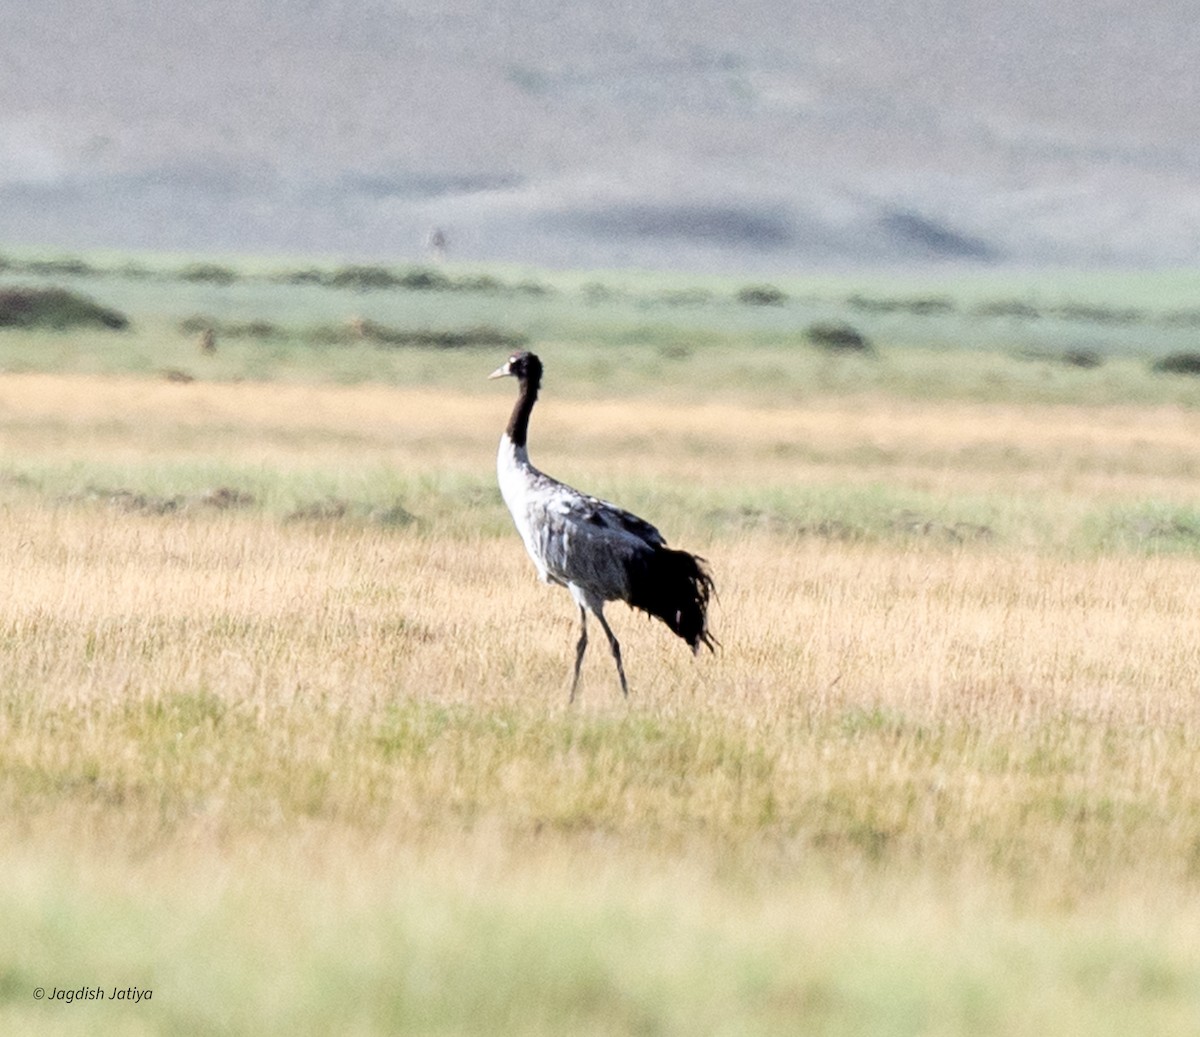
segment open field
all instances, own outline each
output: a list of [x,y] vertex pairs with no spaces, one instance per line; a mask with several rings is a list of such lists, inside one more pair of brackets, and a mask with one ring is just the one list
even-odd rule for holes
[[[471,350],[398,349],[347,334],[357,320],[376,324],[395,334],[523,336],[554,357],[553,384],[583,393],[695,393],[790,405],[816,395],[879,389],[909,398],[1111,403],[1200,403],[1196,379],[1159,378],[1150,367],[1165,356],[1194,352],[1200,321],[1200,275],[1186,270],[1136,275],[985,271],[969,274],[811,275],[771,281],[621,271],[580,272],[461,266],[383,267],[272,261],[198,262],[187,259],[0,255],[0,292],[11,286],[67,286],[131,317],[127,332],[97,336],[4,329],[3,370],[154,374],[172,371],[200,378],[460,386],[471,380]],[[851,325],[877,347],[869,358],[802,348],[809,327]],[[195,327],[216,327],[221,346],[216,356],[197,358]]]
[[[672,542],[708,556],[718,581],[717,655],[696,660],[662,628],[614,605],[633,696],[622,702],[608,656],[594,644],[575,709],[565,703],[576,619],[567,594],[538,584],[494,488],[493,448],[512,402],[512,386],[482,380],[502,358],[485,350],[330,349],[237,340],[202,358],[173,325],[194,308],[154,316],[97,292],[135,317],[131,333],[0,331],[8,373],[0,380],[0,568],[9,575],[0,609],[0,926],[0,1032],[60,1034],[509,1033],[525,1034],[1192,1035],[1200,1024],[1200,642],[1192,635],[1200,600],[1200,422],[1190,381],[1151,376],[1133,353],[1083,371],[987,350],[882,346],[877,359],[819,356],[781,338],[733,350],[736,328],[674,355],[667,340],[559,338],[514,320],[548,362],[547,391],[533,418],[531,452],[546,470],[652,517]],[[36,1001],[32,991],[102,986],[106,1000]],[[338,320],[351,304],[335,293],[303,323]],[[136,1004],[107,997],[132,986],[153,995]],[[195,381],[167,381],[157,371],[186,366]]]

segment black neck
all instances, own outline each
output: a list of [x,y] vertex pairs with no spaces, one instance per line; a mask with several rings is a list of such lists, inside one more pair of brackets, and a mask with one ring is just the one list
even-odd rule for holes
[[536,375],[521,377],[519,381],[520,391],[506,430],[508,436],[514,445],[520,447],[526,446],[529,418],[538,394],[540,377]]

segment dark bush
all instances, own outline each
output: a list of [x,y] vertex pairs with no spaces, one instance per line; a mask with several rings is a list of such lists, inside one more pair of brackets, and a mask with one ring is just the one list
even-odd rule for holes
[[1091,349],[1079,348],[1067,350],[1061,356],[1062,362],[1070,366],[1089,369],[1101,366],[1102,358],[1098,352]]
[[515,349],[524,346],[528,340],[526,336],[487,325],[458,330],[397,328],[367,319],[355,317],[342,326],[316,325],[303,334],[309,343],[323,345],[347,345],[359,342],[364,342],[387,348],[417,347],[422,348],[488,348]]
[[362,290],[385,289],[397,287],[401,281],[396,274],[387,268],[375,266],[350,265],[340,268],[324,279],[324,283],[337,288],[354,288]]
[[180,332],[185,335],[194,335],[210,329],[215,331],[219,322],[201,315],[194,315],[181,320],[178,326]]
[[452,283],[451,287],[457,291],[489,293],[497,293],[504,289],[503,283],[493,276],[484,274],[476,276],[465,276]]
[[299,270],[289,271],[276,275],[273,279],[282,283],[291,284],[310,284],[325,285],[329,280],[329,276],[325,272],[315,268],[310,268]]
[[453,287],[453,282],[445,275],[438,271],[426,268],[412,268],[399,277],[398,282],[399,286],[408,290],[421,291],[435,291],[448,290]]
[[1167,312],[1162,319],[1163,324],[1170,327],[1193,327],[1200,326],[1200,308],[1191,308]]
[[1150,368],[1157,373],[1200,375],[1200,353],[1192,352],[1181,352],[1164,356],[1153,363]]
[[761,285],[748,285],[739,290],[736,297],[739,302],[750,305],[782,305],[787,301],[787,295],[782,290],[772,285],[763,284]]
[[548,294],[552,289],[530,282],[510,286],[490,274],[466,275],[458,279],[452,278],[438,270],[427,267],[414,267],[398,270],[376,265],[347,265],[330,272],[314,268],[289,271],[275,276],[273,280],[293,284],[314,284],[337,289],[354,289],[363,291],[396,289],[414,291],[454,291],[496,294],[504,292],[516,292],[530,294]]
[[533,296],[547,296],[554,293],[554,289],[550,286],[540,282],[529,280],[525,280],[515,284],[513,290],[518,293]]
[[396,288],[415,291],[446,290],[454,287],[453,282],[446,276],[438,271],[421,267],[417,267],[398,273],[386,267],[361,265],[351,265],[340,268],[323,280],[327,285],[337,288],[352,288],[362,290],[382,290]]
[[949,313],[955,311],[955,305],[952,300],[940,297],[908,299],[906,305],[907,310],[915,315],[926,316]]
[[518,333],[508,332],[490,325],[482,325],[462,330],[441,330],[427,329],[405,330],[382,328],[376,324],[376,331],[370,337],[381,345],[398,347],[409,346],[433,348],[471,348],[486,347],[512,350],[524,346],[527,342],[527,337]]
[[949,313],[955,309],[953,301],[947,298],[935,297],[904,299],[885,299],[868,297],[856,294],[847,299],[848,306],[868,312],[880,313],[907,312],[917,316],[931,316]]
[[599,282],[588,282],[581,286],[580,291],[587,303],[594,304],[599,304],[610,301],[619,297],[621,293],[609,286]]
[[98,327],[113,330],[126,329],[129,324],[128,318],[116,311],[102,306],[83,296],[61,288],[0,288],[0,327],[15,327],[26,328],[41,327],[59,330],[79,326]]
[[282,328],[272,322],[260,319],[230,324],[225,326],[224,334],[233,337],[272,338],[278,338],[283,337],[285,333]]
[[1126,325],[1136,323],[1146,318],[1144,312],[1136,309],[1120,309],[1099,305],[1067,304],[1052,311],[1053,315],[1060,319],[1113,325]]
[[1012,317],[1022,319],[1038,319],[1043,315],[1037,308],[1027,303],[1015,300],[1001,300],[981,304],[973,310],[976,316],[989,318],[998,317]]
[[43,276],[90,276],[98,272],[83,259],[64,257],[55,259],[41,260],[32,260],[23,264],[23,268],[31,273]]
[[233,284],[238,278],[236,272],[229,268],[218,264],[206,263],[194,263],[182,269],[179,275],[180,279],[193,282],[200,282],[224,285]]
[[868,353],[872,352],[872,346],[867,338],[860,332],[848,324],[840,323],[817,323],[808,327],[805,332],[805,338],[814,346],[831,352],[853,352]]

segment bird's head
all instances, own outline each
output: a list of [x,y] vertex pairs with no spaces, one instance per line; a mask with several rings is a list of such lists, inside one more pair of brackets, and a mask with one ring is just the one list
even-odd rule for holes
[[488,376],[493,379],[508,376],[516,377],[519,381],[539,384],[543,368],[540,360],[535,353],[522,350],[513,353],[506,362]]

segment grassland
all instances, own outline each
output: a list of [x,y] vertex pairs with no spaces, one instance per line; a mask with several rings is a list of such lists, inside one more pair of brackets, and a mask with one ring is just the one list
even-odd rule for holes
[[[0,613],[0,1019],[3,1033],[1033,1034],[1193,1034],[1200,1023],[1200,643],[1191,634],[1200,602],[1197,391],[1189,379],[1151,374],[1146,359],[1179,343],[1156,339],[1085,370],[985,342],[991,324],[963,345],[893,341],[875,327],[875,357],[820,355],[791,332],[818,306],[854,320],[850,296],[916,297],[897,282],[790,285],[783,308],[738,306],[733,284],[702,284],[707,301],[652,307],[645,299],[688,285],[620,285],[614,275],[537,275],[553,292],[488,293],[360,292],[247,278],[229,283],[123,277],[125,296],[80,273],[98,299],[131,315],[129,332],[4,331],[0,388],[0,565],[9,578]],[[493,449],[512,389],[482,380],[499,359],[487,351],[313,345],[296,336],[230,338],[204,358],[178,323],[193,313],[306,327],[365,315],[392,325],[459,327],[489,322],[526,335],[548,362],[548,391],[534,418],[534,453],[545,469],[651,516],[672,540],[707,555],[718,578],[717,656],[695,660],[661,628],[614,607],[634,695],[625,704],[603,651],[588,657],[578,706],[565,703],[575,619],[567,595],[538,585],[492,483]],[[1091,285],[1108,306],[1141,307],[1141,332],[1176,336],[1159,317],[1186,305],[1182,274],[1150,289],[1137,281]],[[150,1001],[35,1001],[32,991],[88,987],[153,990]],[[919,286],[949,295],[964,328],[976,299],[959,285]]]

